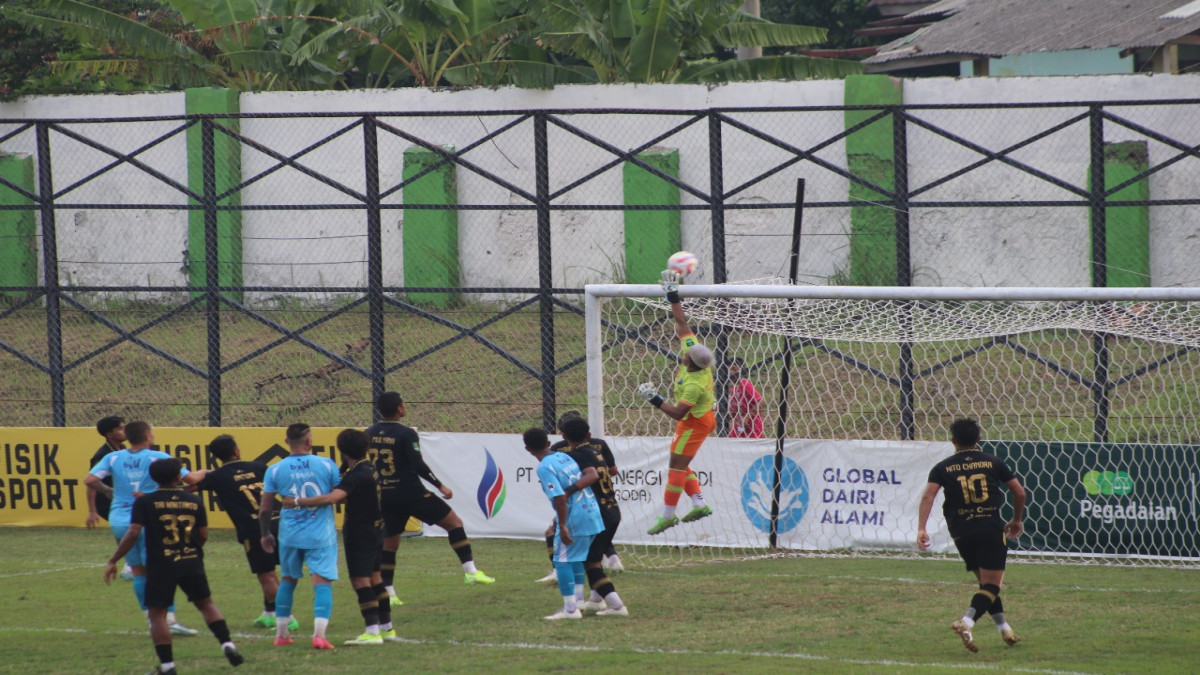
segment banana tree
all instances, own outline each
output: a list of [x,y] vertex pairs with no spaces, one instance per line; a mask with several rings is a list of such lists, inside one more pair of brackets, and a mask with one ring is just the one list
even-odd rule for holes
[[288,40],[308,30],[308,23],[293,19],[282,25],[266,26],[260,18],[292,12],[302,14],[313,9],[315,1],[257,0],[169,0],[160,8],[137,17],[114,13],[76,0],[43,0],[34,8],[0,7],[4,17],[36,30],[55,31],[100,49],[100,56],[59,61],[53,65],[60,71],[91,77],[120,74],[168,88],[196,86],[221,86],[244,90],[269,89],[301,89],[319,86],[319,63],[296,69],[283,50]]
[[825,28],[777,24],[740,12],[741,0],[522,0],[511,3],[530,16],[540,42],[553,52],[579,60],[602,82],[663,82],[684,83],[787,79],[833,78],[863,72],[858,62],[785,55],[774,55],[740,61],[720,58],[725,50],[748,46],[783,47],[818,44],[825,40]]

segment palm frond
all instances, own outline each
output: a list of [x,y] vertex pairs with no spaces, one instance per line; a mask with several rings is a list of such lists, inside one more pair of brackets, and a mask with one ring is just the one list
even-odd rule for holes
[[661,81],[665,73],[672,69],[677,63],[683,46],[677,36],[672,33],[671,3],[667,0],[652,0],[646,12],[639,21],[638,29],[629,44],[629,79],[634,82],[646,82]]
[[557,84],[571,84],[594,83],[596,79],[594,73],[586,69],[565,67],[554,64],[526,61],[505,60],[459,66],[446,69],[443,74],[445,81],[462,86],[492,86],[513,85],[524,88],[543,89],[553,88]]
[[47,14],[38,14],[13,8],[0,9],[4,16],[29,28],[45,32],[59,32],[81,42],[94,45],[119,44],[128,55],[145,56],[169,56],[196,66],[206,62],[205,57],[173,37],[129,18],[72,0],[47,0],[40,8]]
[[863,63],[852,61],[814,58],[791,55],[783,55],[744,60],[712,61],[693,62],[681,69],[674,81],[678,83],[708,83],[774,80],[836,79],[863,72]]
[[823,28],[761,22],[740,22],[724,24],[714,35],[714,39],[720,44],[727,47],[784,47],[819,44],[827,39],[827,30]]

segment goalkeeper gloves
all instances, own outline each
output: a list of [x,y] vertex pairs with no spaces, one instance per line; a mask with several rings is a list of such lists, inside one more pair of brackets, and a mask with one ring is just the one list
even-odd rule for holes
[[645,399],[656,408],[660,408],[665,401],[664,397],[657,393],[655,386],[650,383],[644,383],[638,386],[637,391],[638,395]]
[[681,283],[681,277],[678,273],[671,270],[664,270],[661,274],[662,280],[660,284],[666,295],[667,302],[674,304],[681,301],[678,291],[679,284]]

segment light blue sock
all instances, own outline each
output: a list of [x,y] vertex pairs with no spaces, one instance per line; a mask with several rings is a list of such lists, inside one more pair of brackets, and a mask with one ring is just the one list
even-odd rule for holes
[[132,583],[136,598],[141,609],[144,611],[148,610],[145,600],[146,576],[134,576]]
[[575,562],[571,563],[573,575],[573,583],[574,587],[585,587],[586,581],[584,562]]
[[558,587],[562,596],[574,596],[574,590],[575,580],[572,563],[560,562],[555,561],[554,566],[556,571]]
[[328,583],[314,584],[314,598],[313,603],[314,617],[317,619],[329,619],[331,615],[333,602],[332,585]]
[[281,580],[276,596],[276,617],[286,618],[291,616],[294,599],[294,594],[297,582],[293,580]]

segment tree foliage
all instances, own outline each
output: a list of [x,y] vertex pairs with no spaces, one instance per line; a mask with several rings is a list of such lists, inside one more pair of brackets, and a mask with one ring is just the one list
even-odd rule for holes
[[[102,80],[71,78],[54,72],[50,64],[64,57],[70,58],[97,51],[94,47],[84,45],[56,30],[41,31],[31,30],[25,24],[9,19],[0,13],[0,100],[10,100],[26,93],[69,93],[128,88],[134,85],[120,77]],[[133,15],[146,9],[149,3],[144,0],[93,0],[93,5],[120,14]],[[8,0],[1,9],[12,11],[27,11],[41,4],[32,0]]]
[[778,24],[742,13],[742,0],[529,0],[515,3],[530,18],[538,44],[555,56],[584,63],[598,82],[671,82],[678,83],[838,77],[862,71],[858,63],[800,57],[779,58],[775,56],[732,62],[732,48],[747,46],[787,46],[819,44],[825,40],[825,29],[802,25]]
[[871,0],[824,0],[820,2],[813,2],[809,0],[761,0],[760,12],[764,18],[781,23],[796,23],[822,27],[828,31],[828,38],[823,46],[831,48],[848,48],[881,44],[880,39],[855,36],[854,32],[875,18],[875,11],[866,7]]
[[823,28],[775,23],[739,12],[741,0],[220,0],[103,0],[31,0],[0,6],[0,18],[43,40],[62,39],[82,47],[70,53],[45,51],[45,44],[30,39],[26,61],[43,60],[61,77],[98,82],[109,80],[168,88],[215,86],[244,90],[292,90],[444,85],[549,87],[565,82],[700,82],[837,77],[860,70],[858,63],[775,55],[747,61],[731,60],[731,49],[741,46],[789,46],[818,44],[827,36]]

